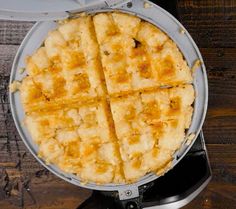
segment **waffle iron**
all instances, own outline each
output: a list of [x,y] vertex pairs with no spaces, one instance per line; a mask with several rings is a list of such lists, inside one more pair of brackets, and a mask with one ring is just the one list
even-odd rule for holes
[[41,159],[37,155],[37,147],[33,142],[26,128],[20,124],[24,117],[24,112],[20,103],[19,94],[9,94],[12,113],[16,126],[21,137],[29,150],[40,163],[56,175],[65,180],[78,186],[94,190],[92,196],[78,207],[78,209],[87,208],[145,208],[149,209],[166,208],[179,208],[185,205],[189,202],[207,185],[211,178],[211,172],[203,135],[201,129],[204,121],[207,108],[208,92],[207,78],[204,64],[200,53],[196,45],[187,31],[177,20],[176,0],[172,1],[158,0],[154,2],[139,0],[68,0],[57,0],[56,5],[53,0],[21,0],[20,5],[18,0],[0,0],[1,7],[0,12],[0,19],[32,21],[38,21],[28,33],[22,43],[18,51],[13,64],[11,73],[10,82],[14,80],[21,80],[26,74],[20,74],[18,69],[24,66],[24,60],[25,56],[33,53],[42,43],[48,32],[57,26],[56,20],[68,18],[72,18],[82,11],[91,14],[102,12],[109,12],[115,10],[136,15],[143,19],[156,25],[169,35],[176,43],[182,52],[189,66],[193,66],[196,60],[200,60],[201,64],[198,68],[194,76],[194,85],[197,96],[194,105],[194,112],[191,126],[187,134],[191,133],[195,133],[194,139],[189,143],[186,139],[181,148],[174,155],[171,169],[163,176],[158,176],[152,173],[148,174],[135,183],[131,184],[116,184],[96,185],[95,183],[81,184],[80,179],[72,174],[65,173],[53,165],[48,165]]

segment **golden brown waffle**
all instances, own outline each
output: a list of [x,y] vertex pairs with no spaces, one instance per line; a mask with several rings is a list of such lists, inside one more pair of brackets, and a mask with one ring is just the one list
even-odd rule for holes
[[157,27],[134,16],[116,12],[111,13],[102,13],[92,16],[88,16],[66,21],[55,30],[49,33],[42,47],[26,59],[26,68],[28,76],[23,79],[20,89],[22,102],[26,113],[25,123],[34,140],[39,146],[39,155],[48,163],[54,163],[63,170],[80,176],[83,181],[92,181],[98,183],[115,183],[134,182],[149,172],[162,173],[167,169],[174,153],[181,145],[185,136],[185,130],[190,126],[193,108],[194,94],[191,72],[179,49],[171,39]]

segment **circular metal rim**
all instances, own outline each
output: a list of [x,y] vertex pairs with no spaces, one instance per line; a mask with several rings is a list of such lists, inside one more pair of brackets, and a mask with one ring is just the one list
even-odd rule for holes
[[[33,156],[45,167],[57,176],[75,185],[90,189],[110,191],[113,191],[126,188],[126,187],[130,189],[131,186],[137,187],[152,181],[160,177],[152,173],[146,175],[138,181],[134,183],[130,184],[110,184],[98,185],[95,183],[81,184],[80,180],[72,175],[65,173],[56,171],[51,165],[46,165],[44,161],[38,157],[36,152],[31,148],[27,139],[22,131],[21,122],[18,117],[16,112],[16,108],[14,105],[14,94],[10,94],[9,96],[10,100],[10,105],[14,121],[16,125],[18,131],[27,148],[28,148]],[[204,104],[202,108],[201,114],[202,112],[201,120],[197,129],[195,133],[196,135],[191,144],[185,147],[181,156],[179,156],[179,159],[173,163],[170,169],[165,172],[167,172],[171,169],[184,157],[187,152],[191,147],[196,139],[200,131],[202,126],[205,119],[207,109],[208,97],[208,86],[206,70],[203,61],[202,57],[198,48],[189,33],[185,29],[187,38],[188,38],[202,63],[201,69],[203,74],[205,94]],[[26,36],[18,50],[13,63],[12,68],[10,79],[10,84],[14,80],[20,55],[25,46],[27,42],[29,37],[35,32],[42,22],[37,22],[33,27]],[[162,28],[159,24],[146,16],[141,15],[137,12],[127,8],[119,8],[119,11],[127,13],[131,13],[140,17],[143,19],[148,21],[156,25],[166,32],[166,30]],[[160,7],[150,2],[151,5],[156,8],[163,13],[163,15],[174,21],[176,25],[180,28],[184,28],[181,23],[177,20],[170,14],[166,11]],[[93,11],[92,13],[104,12],[115,11],[111,9],[103,9],[101,10]],[[167,33],[169,37],[174,38],[168,33]]]

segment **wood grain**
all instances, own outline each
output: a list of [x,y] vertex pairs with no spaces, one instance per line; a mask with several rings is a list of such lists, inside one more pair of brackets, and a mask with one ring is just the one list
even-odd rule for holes
[[208,111],[204,127],[204,131],[206,138],[206,143],[236,143],[236,103],[236,48],[199,48],[204,58],[208,76],[209,90],[209,96]]
[[35,23],[31,22],[13,21],[9,21],[1,20],[0,23],[0,44],[5,45],[19,45],[22,41],[26,34],[33,25]]
[[[184,208],[199,209],[232,209],[236,208],[236,0],[179,0],[178,8],[180,15],[180,20],[193,37],[199,47],[204,59],[207,69],[209,85],[209,106],[204,128],[204,132],[213,173],[213,179],[206,189],[192,202]],[[20,208],[32,209],[38,208],[45,209],[74,209],[85,199],[90,195],[90,191],[72,185],[56,177],[41,166],[32,156],[25,147],[17,132],[10,113],[8,98],[8,84],[11,67],[15,54],[19,46],[29,29],[33,26],[33,22],[0,21],[0,209],[22,209]]]
[[223,48],[234,48],[236,44],[236,30],[235,26],[236,22],[236,1],[234,0],[187,0],[179,0],[179,6],[180,20],[190,33],[193,37],[197,43],[199,47],[210,48],[214,48],[218,47]]

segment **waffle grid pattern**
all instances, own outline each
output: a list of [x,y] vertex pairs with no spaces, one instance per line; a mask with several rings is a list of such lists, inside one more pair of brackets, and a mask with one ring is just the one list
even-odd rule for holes
[[76,174],[85,182],[90,181],[98,183],[116,183],[133,182],[149,172],[163,173],[170,165],[173,153],[179,148],[185,136],[185,129],[189,128],[193,109],[194,91],[191,84],[192,78],[190,70],[177,47],[164,33],[154,26],[136,17],[129,15],[116,12],[112,13],[101,13],[92,17],[88,16],[66,21],[55,30],[50,32],[43,45],[31,56],[27,57],[26,64],[27,76],[23,79],[20,89],[22,103],[26,112],[25,123],[34,140],[39,146],[39,155],[48,163],[53,163],[59,166],[64,171]]

